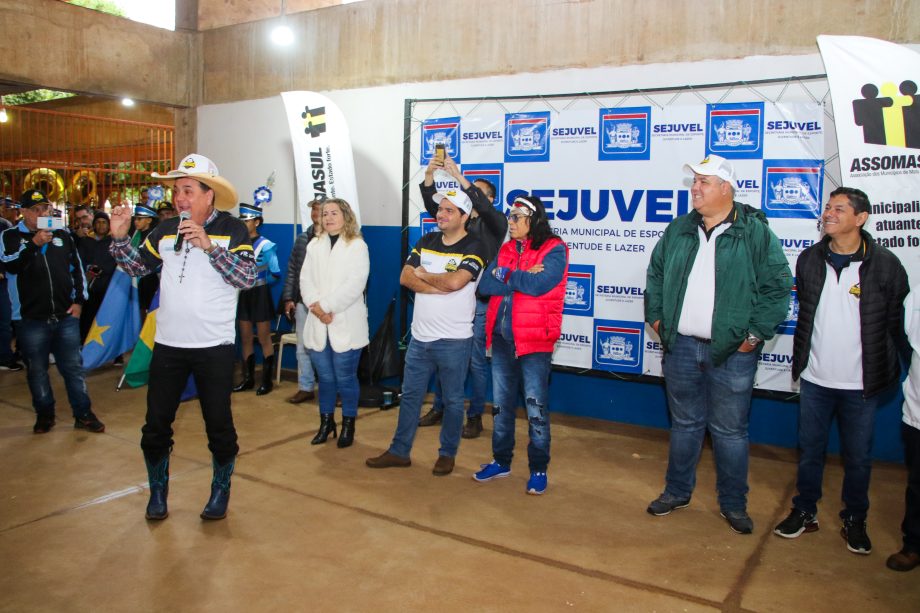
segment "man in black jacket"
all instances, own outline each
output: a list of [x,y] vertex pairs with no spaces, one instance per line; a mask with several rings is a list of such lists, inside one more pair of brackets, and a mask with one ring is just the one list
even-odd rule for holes
[[295,320],[295,327],[298,341],[296,353],[298,366],[298,391],[286,401],[292,404],[298,404],[314,399],[315,377],[309,354],[303,342],[303,331],[308,313],[300,292],[300,274],[308,244],[315,236],[316,229],[320,227],[323,198],[310,201],[311,218],[312,224],[295,240],[289,260],[284,284],[281,296],[284,311],[288,318]]
[[[442,160],[435,156],[426,169],[424,180],[420,185],[421,196],[429,215],[436,219],[438,206],[432,198],[438,190],[434,180],[434,172],[441,170],[458,182],[473,204],[467,232],[478,240],[486,257],[484,269],[496,255],[506,236],[508,225],[506,217],[493,205],[497,190],[492,183],[484,179],[478,179],[471,183],[463,174],[452,158],[446,157]],[[486,357],[485,322],[488,299],[477,295],[476,308],[474,319],[474,338],[469,371],[472,385],[467,420],[462,432],[462,438],[477,438],[482,432],[482,414],[484,410],[486,393],[489,384],[490,366]],[[436,387],[436,396],[432,409],[418,421],[420,426],[431,426],[441,422],[443,417],[443,406],[440,396],[440,389]]]
[[798,495],[793,498],[793,510],[773,531],[780,537],[791,538],[818,530],[817,503],[821,499],[826,447],[832,421],[836,413],[844,464],[842,534],[851,553],[870,554],[872,545],[866,530],[874,421],[880,393],[896,384],[900,377],[899,352],[907,363],[911,352],[903,329],[903,301],[908,292],[907,274],[896,256],[873,240],[863,228],[869,216],[870,204],[865,192],[842,186],[832,192],[822,215],[825,238],[800,254],[796,268],[797,293],[800,306],[793,346],[793,379],[801,378],[799,424],[799,460],[797,478]]
[[39,217],[51,215],[51,204],[39,190],[28,190],[20,198],[22,218],[18,225],[3,232],[0,236],[3,263],[8,273],[10,285],[15,285],[13,312],[19,314],[17,338],[27,369],[27,378],[37,419],[32,431],[37,434],[46,433],[55,425],[55,401],[48,374],[49,354],[53,354],[57,367],[63,378],[75,420],[74,428],[100,433],[106,428],[92,411],[83,373],[79,319],[86,297],[82,263],[71,235],[65,230],[38,230]]

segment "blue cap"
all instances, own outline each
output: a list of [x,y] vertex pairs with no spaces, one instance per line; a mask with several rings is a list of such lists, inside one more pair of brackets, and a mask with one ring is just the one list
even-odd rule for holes
[[157,217],[157,212],[152,208],[144,204],[138,203],[134,208],[133,216],[138,217]]
[[239,203],[239,218],[244,220],[253,219],[261,219],[263,215],[261,207],[257,204]]
[[0,205],[9,207],[17,209],[21,208],[19,203],[7,196],[4,196],[0,201]]

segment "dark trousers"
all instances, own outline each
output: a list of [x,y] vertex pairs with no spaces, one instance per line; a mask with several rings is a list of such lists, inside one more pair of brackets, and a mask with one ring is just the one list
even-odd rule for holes
[[901,526],[904,537],[904,549],[915,552],[920,554],[920,431],[902,422],[902,433],[905,449],[905,459],[908,469],[908,482],[906,492],[906,502],[905,515]]
[[146,422],[142,429],[141,446],[147,459],[155,464],[168,453],[173,445],[173,431],[172,426],[180,400],[190,374],[194,376],[207,433],[209,449],[219,465],[224,465],[238,453],[237,437],[231,410],[235,349],[234,345],[221,345],[212,347],[188,349],[155,344],[151,360],[147,400]]

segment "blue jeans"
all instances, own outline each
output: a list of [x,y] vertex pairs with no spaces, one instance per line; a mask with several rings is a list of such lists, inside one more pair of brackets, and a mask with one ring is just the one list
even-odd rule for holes
[[311,362],[309,353],[303,343],[303,333],[304,327],[308,314],[306,307],[302,302],[296,304],[295,317],[295,324],[298,343],[296,349],[296,354],[298,370],[298,389],[304,391],[313,391],[315,386],[315,380],[313,366]]
[[48,373],[49,363],[49,354],[53,354],[57,368],[64,381],[68,398],[74,417],[83,417],[91,411],[91,402],[87,392],[83,369],[79,319],[71,316],[66,316],[59,321],[45,321],[22,319],[17,328],[17,336],[19,345],[27,370],[27,379],[31,394],[33,406],[37,414],[45,416],[53,416],[55,412],[55,402]]
[[748,486],[749,441],[748,432],[751,396],[759,351],[733,353],[726,361],[717,367],[712,364],[710,345],[684,335],[678,335],[675,345],[664,355],[662,365],[671,420],[670,446],[665,492],[679,499],[690,499],[696,483],[696,471],[707,427],[711,433],[717,474],[718,503],[722,512],[745,511]]
[[522,384],[528,420],[528,463],[531,472],[546,472],[550,459],[550,416],[548,408],[548,389],[552,352],[531,353],[520,357],[515,356],[515,345],[496,332],[492,340],[493,391],[493,456],[496,462],[504,466],[511,466],[515,441],[515,425],[517,400]]
[[320,385],[319,390],[319,409],[321,414],[334,414],[337,394],[341,397],[343,417],[357,417],[357,412],[360,387],[357,375],[357,369],[361,353],[361,349],[348,350],[343,352],[336,352],[331,347],[329,341],[322,351],[309,350],[310,358],[318,376]]
[[[484,412],[486,395],[490,382],[491,368],[486,353],[486,338],[485,329],[486,315],[488,304],[477,300],[475,314],[473,322],[473,343],[471,353],[469,376],[471,384],[471,394],[469,406],[467,410],[467,417],[481,416]],[[443,404],[440,387],[436,381],[435,386],[435,398],[433,404],[433,409],[439,412],[443,412]]]
[[456,457],[460,441],[463,421],[464,401],[464,384],[467,374],[472,341],[472,337],[465,339],[440,339],[428,343],[411,338],[406,355],[397,428],[388,451],[402,457],[409,457],[413,444],[423,401],[432,375],[436,373],[444,398],[444,416],[441,426],[439,456]]
[[865,521],[869,505],[868,494],[871,470],[871,453],[877,404],[877,395],[870,398],[863,398],[862,390],[840,390],[821,386],[802,379],[800,390],[799,425],[798,433],[800,454],[797,477],[798,495],[793,498],[793,507],[811,514],[817,513],[817,502],[822,498],[822,485],[827,445],[833,418],[837,416],[844,470],[842,497],[844,508],[840,514],[841,518]]

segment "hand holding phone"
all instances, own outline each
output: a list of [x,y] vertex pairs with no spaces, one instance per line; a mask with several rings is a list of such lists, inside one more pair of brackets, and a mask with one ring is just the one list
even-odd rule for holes
[[434,157],[439,160],[443,162],[446,156],[446,148],[443,143],[439,143],[435,145],[435,153]]

